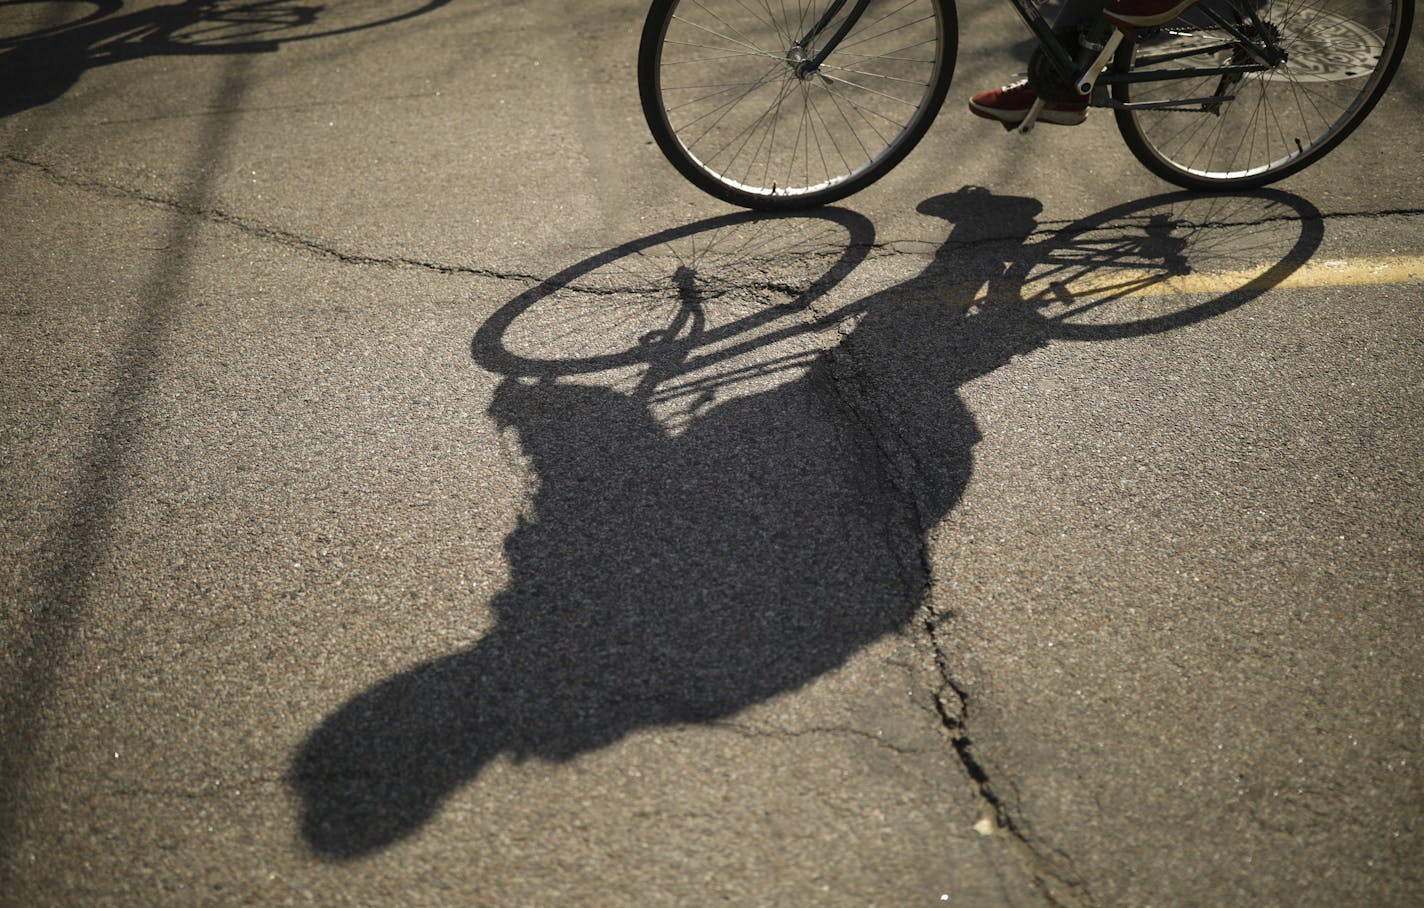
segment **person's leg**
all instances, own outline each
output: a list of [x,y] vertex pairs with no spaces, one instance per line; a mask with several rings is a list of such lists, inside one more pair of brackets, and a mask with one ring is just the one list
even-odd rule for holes
[[1065,0],[1053,19],[1053,25],[1055,30],[1076,26],[1094,17],[1104,6],[1103,0]]
[[[1065,0],[1052,20],[1055,31],[1071,28],[1092,20],[1101,10],[1110,22],[1123,30],[1160,24],[1182,13],[1199,0]],[[1024,79],[994,90],[975,95],[969,102],[970,111],[978,116],[996,121],[1012,127],[1022,122],[1037,99],[1037,95]],[[1083,95],[1080,100],[1046,104],[1038,116],[1038,121],[1062,125],[1076,125],[1086,120],[1089,97]]]
[[1113,24],[1124,30],[1140,27],[1148,27],[1161,24],[1181,14],[1194,5],[1199,0],[1109,0],[1105,7],[1106,18]]
[[[970,111],[980,117],[997,121],[1011,127],[1021,123],[1038,97],[1025,79],[1021,79],[1000,88],[978,94],[971,98],[969,104]],[[1103,7],[1104,0],[1065,0],[1052,18],[1053,29],[1057,31],[1074,27],[1093,18]],[[1047,103],[1039,115],[1038,121],[1060,125],[1076,125],[1083,122],[1087,115],[1087,97],[1081,100],[1063,103]]]

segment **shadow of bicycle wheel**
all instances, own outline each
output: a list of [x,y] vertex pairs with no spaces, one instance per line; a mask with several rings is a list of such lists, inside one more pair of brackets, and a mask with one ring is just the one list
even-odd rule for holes
[[1057,230],[1006,275],[1006,282],[1017,297],[1040,304],[1040,314],[1054,322],[1055,337],[1078,340],[1110,340],[1172,331],[1229,312],[1278,285],[1314,255],[1323,239],[1324,221],[1320,211],[1303,198],[1273,189],[1246,193],[1209,194],[1177,192],[1111,208]]
[[[921,210],[949,220],[951,233],[914,275],[872,295],[847,294],[847,276],[873,252],[870,222],[846,211],[777,218],[737,214],[659,234],[595,254],[504,304],[476,333],[471,354],[480,365],[503,375],[487,416],[512,435],[530,470],[531,498],[505,546],[511,580],[492,602],[496,627],[471,648],[411,668],[356,695],[315,728],[292,763],[289,780],[301,803],[301,836],[322,857],[348,861],[383,849],[427,824],[446,800],[498,757],[566,761],[649,727],[711,722],[814,682],[881,638],[912,626],[927,580],[922,536],[955,508],[970,478],[980,429],[959,395],[964,384],[1058,338],[1117,337],[1181,327],[1241,305],[1313,250],[1320,232],[1307,204],[1276,192],[1205,205],[1177,195],[1119,207],[1065,227],[1040,225],[1040,202],[971,188],[926,201]],[[1303,227],[1250,287],[1160,313],[1094,323],[1112,311],[1102,304],[1086,316],[1073,289],[1091,276],[1116,288],[1131,271],[1139,296],[1211,260],[1253,261],[1252,226],[1263,219]]]

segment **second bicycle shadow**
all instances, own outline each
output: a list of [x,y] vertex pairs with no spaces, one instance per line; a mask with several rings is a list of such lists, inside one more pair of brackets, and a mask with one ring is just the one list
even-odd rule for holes
[[[481,366],[503,375],[487,414],[515,443],[530,472],[527,508],[505,543],[510,581],[489,604],[498,622],[476,645],[401,672],[354,696],[311,733],[290,768],[289,782],[300,801],[302,837],[315,852],[333,860],[357,860],[407,837],[438,816],[441,806],[494,759],[568,761],[647,728],[715,722],[813,682],[914,620],[924,591],[923,536],[956,507],[971,477],[980,429],[960,392],[965,383],[1060,341],[1105,341],[1184,328],[1250,302],[1308,260],[1322,238],[1320,214],[1298,197],[1271,191],[1220,197],[1173,194],[1113,208],[1067,225],[1044,224],[1039,201],[968,187],[924,201],[918,210],[949,225],[945,240],[919,254],[879,244],[868,219],[837,209],[778,217],[737,214],[678,228],[595,254],[508,302],[478,330],[471,352]],[[1229,292],[1194,292],[1194,274],[1231,275]],[[891,283],[872,276],[903,272],[908,260],[916,273]]]

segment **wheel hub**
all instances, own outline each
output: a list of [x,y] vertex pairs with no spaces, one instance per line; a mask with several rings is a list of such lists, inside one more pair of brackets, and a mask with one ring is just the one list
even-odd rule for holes
[[816,74],[817,70],[812,65],[808,54],[805,48],[798,45],[791,48],[787,53],[785,59],[787,64],[795,73],[798,78],[804,81],[809,80]]

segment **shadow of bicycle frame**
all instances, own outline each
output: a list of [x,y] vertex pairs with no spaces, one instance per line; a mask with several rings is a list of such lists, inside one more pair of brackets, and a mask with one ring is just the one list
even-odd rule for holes
[[[958,392],[965,383],[1057,340],[1102,341],[1182,329],[1242,306],[1284,280],[1319,247],[1323,220],[1307,201],[1276,191],[1221,198],[1222,209],[1193,225],[1173,213],[1203,198],[1181,194],[1120,206],[1059,229],[1039,225],[1040,202],[969,188],[925,201],[919,210],[946,219],[951,233],[913,278],[845,303],[842,283],[878,247],[868,219],[834,209],[795,219],[735,214],[670,230],[591,256],[510,301],[479,327],[471,351],[478,364],[504,376],[488,410],[496,424],[513,432],[531,469],[532,498],[505,546],[511,580],[491,603],[498,624],[473,647],[408,669],[358,694],[315,729],[292,763],[288,780],[301,802],[301,836],[317,854],[332,860],[360,859],[414,833],[495,757],[567,761],[648,727],[711,722],[813,682],[875,641],[910,627],[925,589],[924,534],[954,509],[970,479],[979,427]],[[1107,310],[1194,268],[1193,239],[1211,237],[1244,263],[1261,254],[1250,238],[1265,223],[1299,229],[1299,237],[1235,291],[1185,298],[1171,313],[1140,311],[1117,321]],[[824,259],[778,284],[757,231],[783,232],[798,224],[842,236],[839,248],[793,243],[776,253],[793,272],[812,248]],[[699,403],[674,433],[654,406],[661,386],[699,372]],[[578,352],[514,343],[542,333],[519,322],[548,306]],[[601,349],[578,329],[605,326],[623,347]],[[617,270],[623,297],[597,286],[597,275]],[[840,333],[787,355],[786,343]],[[598,378],[619,369],[635,373],[621,383]],[[1073,281],[1094,275],[1092,289],[1075,294]]]

